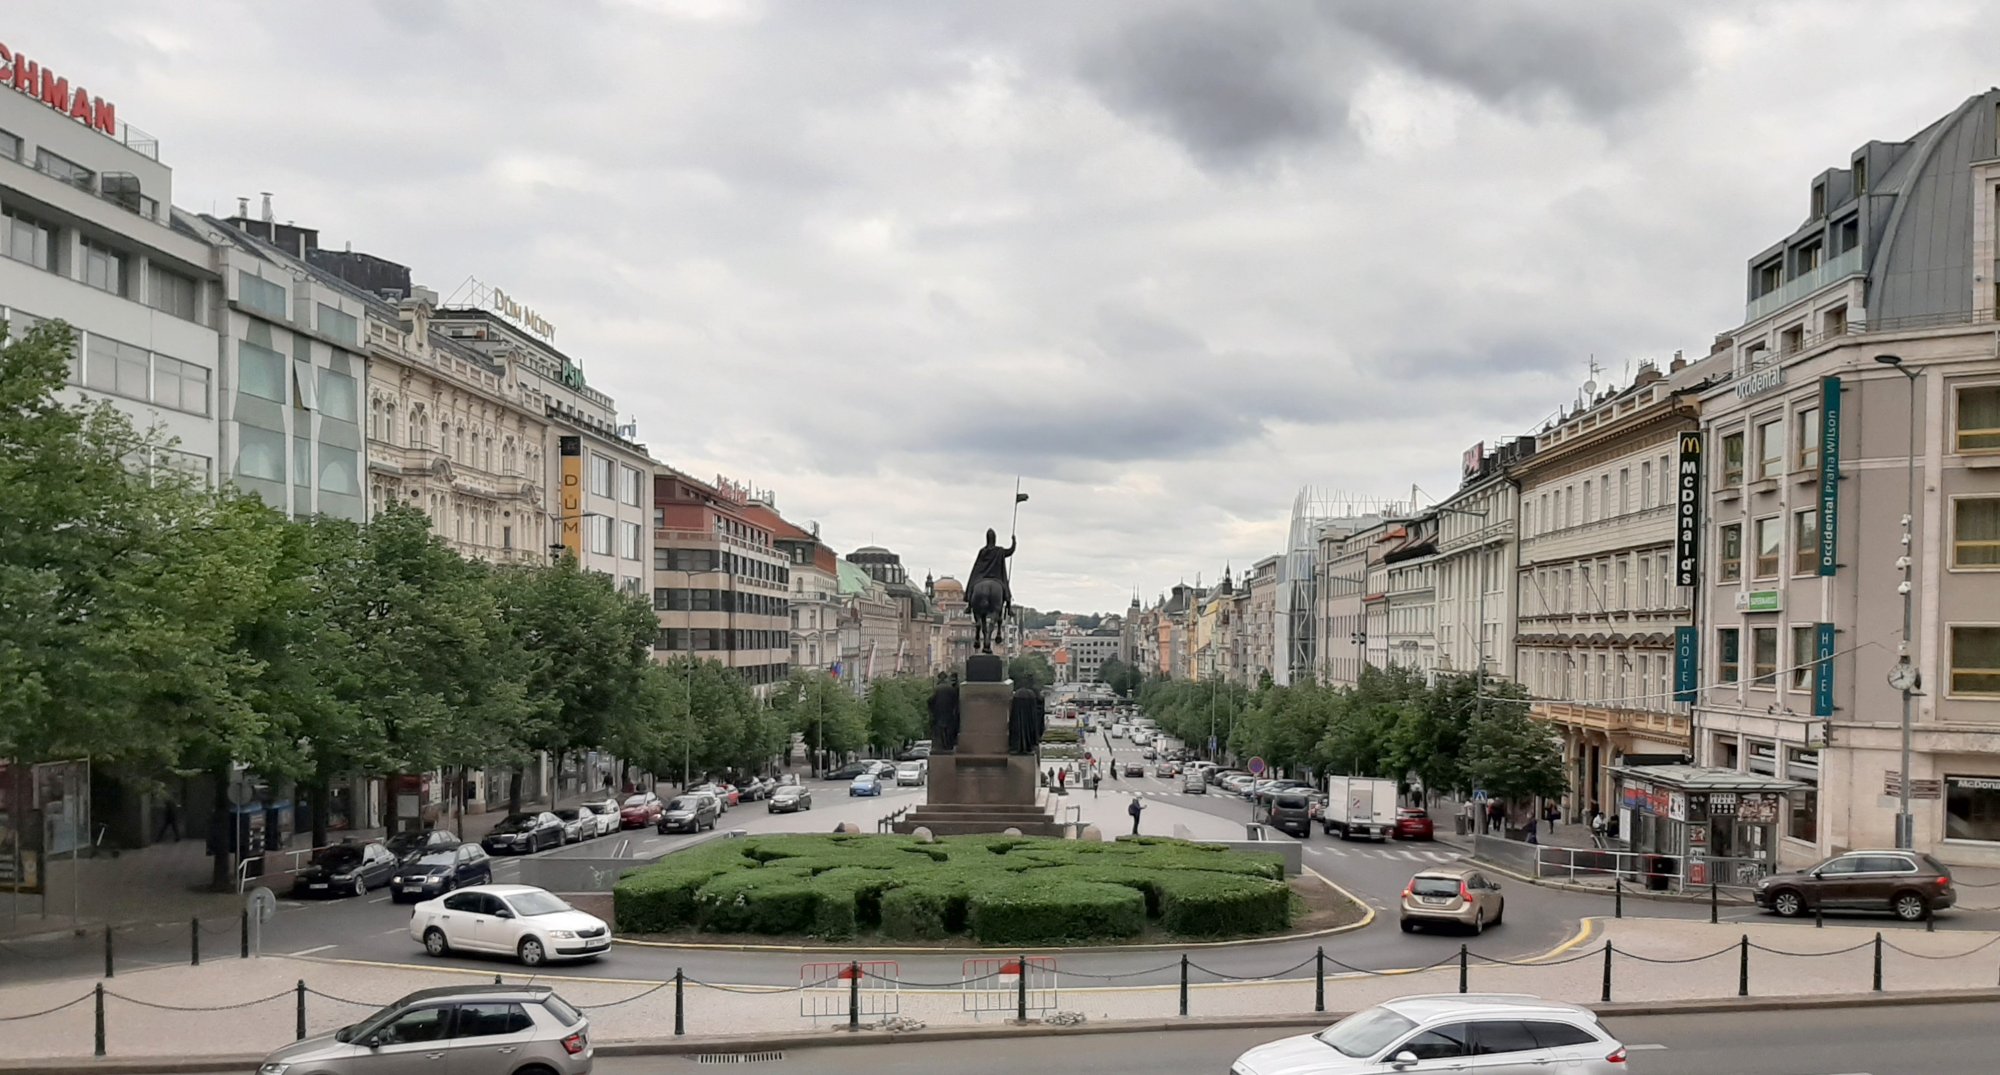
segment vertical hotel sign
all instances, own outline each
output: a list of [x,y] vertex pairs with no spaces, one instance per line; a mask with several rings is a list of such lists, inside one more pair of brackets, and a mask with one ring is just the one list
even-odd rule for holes
[[1841,382],[1836,376],[1821,379],[1821,428],[1819,432],[1819,532],[1818,575],[1833,576],[1836,570],[1841,389]]
[[1675,702],[1692,703],[1698,701],[1698,638],[1696,627],[1675,627]]
[[1813,716],[1822,718],[1832,716],[1834,708],[1834,672],[1832,663],[1835,643],[1835,626],[1830,623],[1814,624],[1815,660],[1811,681],[1813,688]]
[[561,463],[560,511],[561,543],[579,563],[583,560],[583,552],[580,522],[582,515],[581,501],[582,463],[580,436],[564,435],[559,438],[559,451]]
[[1702,462],[1704,439],[1700,432],[1686,432],[1680,436],[1679,462],[1676,478],[1675,548],[1676,584],[1685,588],[1697,585],[1699,572],[1701,521],[1700,505]]

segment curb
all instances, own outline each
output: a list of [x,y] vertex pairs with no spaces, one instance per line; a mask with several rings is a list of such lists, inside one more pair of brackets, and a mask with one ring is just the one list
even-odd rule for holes
[[[929,1043],[1014,1037],[1084,1036],[1158,1032],[1319,1027],[1328,1025],[1352,1013],[1332,1011],[1265,1015],[1118,1020],[1064,1027],[1040,1023],[931,1028],[890,1033],[823,1030],[786,1033],[610,1041],[596,1046],[596,1056],[673,1056],[799,1049]],[[1829,994],[1816,996],[1728,998],[1598,1004],[1585,1005],[1602,1017],[1728,1014],[1870,1006],[1931,1006],[2000,1003],[2000,988],[1902,993]],[[7,1075],[188,1075],[254,1069],[263,1056],[239,1054],[161,1058],[94,1058],[0,1061],[0,1073]]]

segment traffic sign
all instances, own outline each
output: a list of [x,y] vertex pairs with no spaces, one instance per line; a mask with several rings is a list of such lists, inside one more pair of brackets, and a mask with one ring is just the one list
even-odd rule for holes
[[1483,802],[1488,800],[1488,793],[1483,789],[1475,789],[1472,794],[1473,801],[1478,802]]
[[1251,757],[1248,762],[1246,768],[1254,776],[1261,776],[1266,770],[1267,766],[1265,761],[1260,757]]

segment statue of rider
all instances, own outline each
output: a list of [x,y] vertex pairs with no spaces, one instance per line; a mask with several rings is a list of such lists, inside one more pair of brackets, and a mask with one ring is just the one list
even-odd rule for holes
[[986,532],[986,544],[978,553],[965,584],[965,590],[969,593],[979,581],[990,578],[999,581],[1003,592],[1002,609],[1012,608],[1012,597],[1006,562],[1015,552],[1016,545],[1012,543],[1004,548],[997,545],[997,533],[990,527]]

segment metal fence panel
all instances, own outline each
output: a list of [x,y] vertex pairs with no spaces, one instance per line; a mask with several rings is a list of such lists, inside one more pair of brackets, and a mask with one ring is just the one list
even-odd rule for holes
[[1027,1009],[1031,1011],[1048,1011],[1056,1009],[1060,997],[1056,957],[1032,956],[1024,959],[968,959],[962,963],[962,1010],[972,1012],[1017,1012],[1021,1003],[1021,978],[1024,962],[1027,976]]
[[816,1020],[823,1018],[847,1019],[854,1015],[853,1004],[858,1002],[860,1018],[877,1018],[897,1015],[900,1010],[900,966],[895,961],[866,961],[858,963],[847,962],[807,963],[800,967],[800,1016]]

